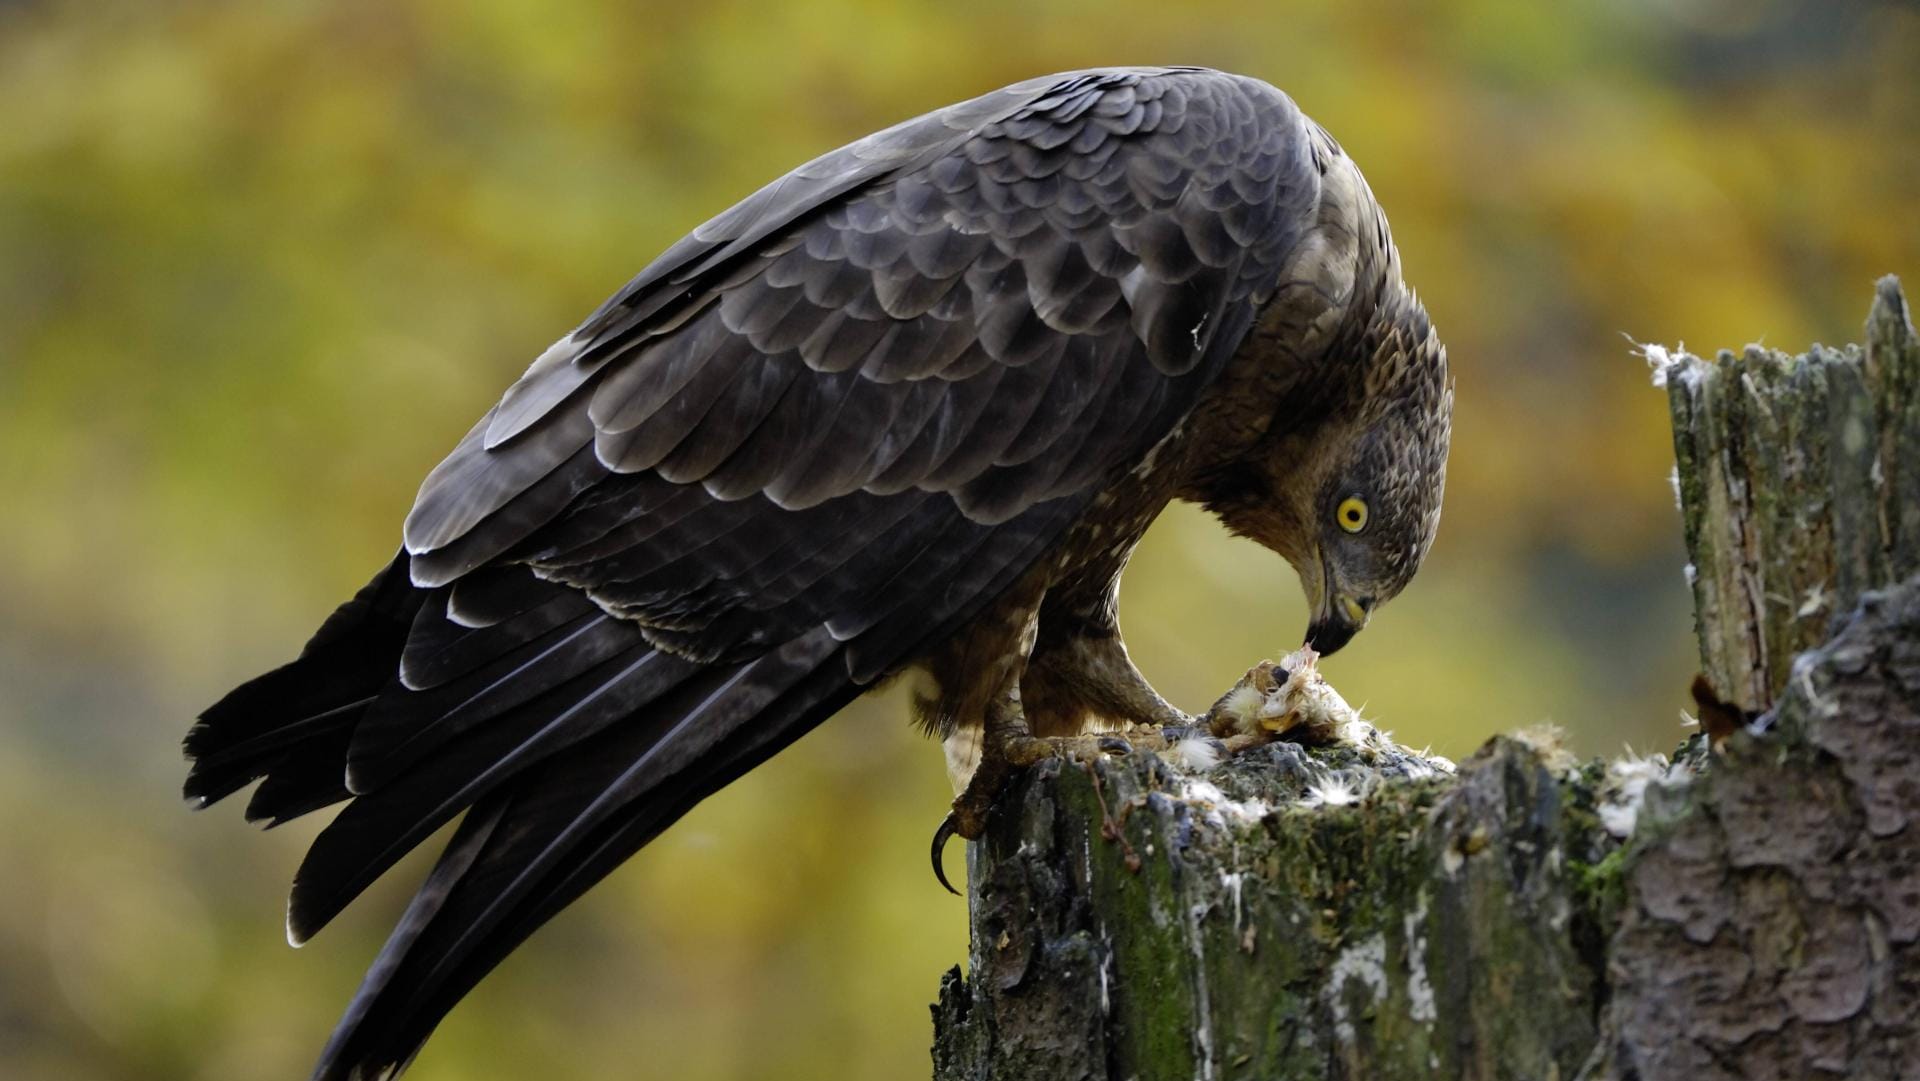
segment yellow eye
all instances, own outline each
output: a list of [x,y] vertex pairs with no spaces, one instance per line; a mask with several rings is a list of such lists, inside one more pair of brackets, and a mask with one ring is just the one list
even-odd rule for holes
[[1368,507],[1365,501],[1358,497],[1348,497],[1340,503],[1336,511],[1336,519],[1342,529],[1349,533],[1359,533],[1365,528],[1368,520]]

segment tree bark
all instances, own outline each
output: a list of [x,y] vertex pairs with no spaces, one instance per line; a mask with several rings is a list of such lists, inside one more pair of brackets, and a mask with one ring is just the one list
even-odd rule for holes
[[1651,788],[1627,858],[1621,917],[1607,947],[1608,1004],[1598,1077],[1704,1081],[1833,1078],[1912,1079],[1920,1074],[1920,815],[1920,577],[1892,590],[1870,592],[1836,638],[1803,656],[1763,733],[1736,736],[1692,783]]
[[1896,284],[1887,278],[1877,294],[1865,349],[1658,358],[1669,389],[1704,668],[1723,698],[1761,716],[1710,751],[1699,736],[1668,762],[1576,763],[1544,738],[1498,737],[1459,767],[1390,747],[1311,748],[1276,742],[1198,774],[1145,755],[1043,765],[1020,779],[996,807],[986,837],[969,847],[970,965],[945,976],[935,1010],[935,1081],[1365,1078],[1575,1079],[1920,1078],[1920,822],[1920,682],[1920,353]]
[[1834,350],[1817,346],[1799,358],[1751,345],[1741,354],[1722,351],[1715,360],[1656,352],[1656,380],[1667,385],[1675,427],[1676,493],[1682,509],[1704,673],[1722,699],[1750,713],[1768,710],[1785,684],[1795,655],[1824,641],[1867,588],[1900,580],[1920,567],[1920,349],[1896,278],[1880,281],[1867,325],[1867,345]]

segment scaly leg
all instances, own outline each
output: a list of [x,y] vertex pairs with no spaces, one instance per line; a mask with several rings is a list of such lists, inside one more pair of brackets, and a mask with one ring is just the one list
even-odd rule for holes
[[1118,632],[1093,632],[1044,643],[1036,650],[1028,670],[1028,711],[1037,730],[1047,735],[1132,728],[1127,737],[1157,748],[1202,732],[1196,729],[1197,720],[1164,700],[1134,665]]
[[949,891],[958,894],[945,875],[941,856],[946,842],[955,834],[970,842],[983,834],[991,804],[1015,769],[1039,761],[1054,754],[1053,746],[1032,736],[1021,707],[1018,674],[1013,675],[986,705],[980,760],[966,786],[958,796],[933,838],[931,856],[936,877]]

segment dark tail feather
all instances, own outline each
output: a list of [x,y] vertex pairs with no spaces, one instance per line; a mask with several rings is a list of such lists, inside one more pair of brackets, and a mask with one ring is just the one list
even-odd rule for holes
[[207,806],[266,775],[274,779],[256,795],[247,817],[282,820],[348,797],[340,767],[346,742],[367,706],[395,679],[400,654],[426,591],[414,588],[410,581],[404,552],[324,623],[295,661],[241,685],[203,713],[185,736],[184,749],[193,763],[183,791],[197,806]]
[[[540,581],[524,566],[491,573],[444,588],[412,587],[404,555],[329,619],[296,661],[239,687],[203,715],[187,736],[187,753],[194,760],[185,791],[204,806],[264,776],[248,808],[248,819],[276,824],[354,796],[387,789],[390,782],[474,731],[516,715],[533,699],[549,703],[548,716],[564,712],[572,700],[561,689],[609,659],[647,648],[637,629],[603,615],[575,591]],[[408,681],[409,659],[417,671],[432,674],[413,690]],[[470,617],[476,610],[493,620],[481,626]]]
[[448,1010],[528,935],[705,797],[788,745],[859,693],[831,636],[822,628],[752,663],[704,668],[627,722],[610,727],[526,769],[474,806],[397,927],[343,1017],[315,1070],[316,1081],[385,1077],[405,1066]]
[[[352,721],[300,745],[297,752],[274,764],[248,803],[245,816],[248,821],[261,823],[270,828],[349,798],[350,794],[344,783],[341,765],[353,735]],[[362,715],[367,707],[363,702],[355,712]]]
[[396,780],[355,799],[315,840],[296,875],[288,911],[288,936],[295,944],[305,942],[396,861],[463,810],[537,762],[626,719],[702,670],[698,665],[639,643],[538,697],[512,709],[405,770]]
[[380,791],[424,759],[509,711],[549,693],[608,660],[646,646],[638,629],[596,611],[548,631],[535,621],[529,636],[485,665],[443,685],[420,691],[398,689],[381,697],[366,711],[345,758],[348,787],[357,793]]

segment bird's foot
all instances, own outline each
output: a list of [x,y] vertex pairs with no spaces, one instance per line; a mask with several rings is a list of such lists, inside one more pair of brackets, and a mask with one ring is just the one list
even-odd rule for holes
[[956,836],[971,842],[984,834],[991,806],[1010,779],[1013,772],[1056,757],[1089,762],[1105,756],[1124,756],[1133,752],[1134,744],[1116,734],[1093,734],[1081,736],[1042,738],[1022,734],[998,742],[983,757],[964,790],[954,800],[950,811],[934,834],[930,857],[936,878],[950,892],[958,894],[945,875],[942,854],[947,841]]

